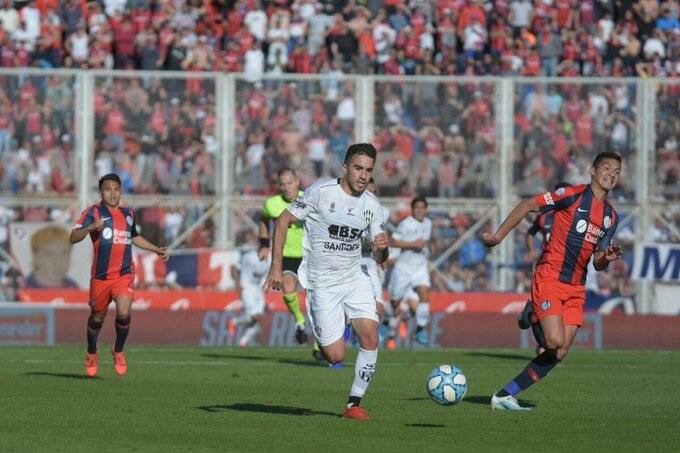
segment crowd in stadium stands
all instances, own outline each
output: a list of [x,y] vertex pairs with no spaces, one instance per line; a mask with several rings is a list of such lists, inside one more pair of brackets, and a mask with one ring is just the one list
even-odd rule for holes
[[[242,194],[265,195],[275,191],[272,175],[285,164],[298,169],[304,188],[320,177],[334,176],[355,133],[357,92],[353,81],[337,79],[344,74],[663,77],[677,81],[680,74],[680,8],[677,0],[383,0],[162,0],[45,0],[23,1],[0,0],[0,67],[76,68],[243,72],[237,86],[232,139],[235,165],[234,191]],[[377,81],[374,90],[373,144],[380,150],[375,175],[382,196],[474,197],[489,198],[498,196],[498,131],[496,85],[481,79],[444,82]],[[207,78],[99,77],[95,80],[95,113],[92,188],[98,177],[112,170],[121,174],[126,193],[211,195],[216,193],[217,142],[215,85]],[[588,166],[596,152],[607,147],[624,155],[624,177],[614,195],[617,200],[634,200],[637,119],[635,83],[623,79],[604,83],[520,83],[515,85],[513,182],[518,195],[528,195],[564,179],[573,184],[589,181]],[[1,76],[0,80],[0,194],[67,193],[74,191],[74,79],[69,76]],[[657,199],[680,200],[680,115],[680,84],[659,84],[656,115]],[[437,289],[491,289],[489,265],[478,238],[474,238],[433,273]],[[206,209],[198,204],[177,209],[145,208],[138,212],[146,236],[167,245]],[[434,213],[440,253],[476,220],[474,215]],[[0,211],[0,219],[45,221],[53,215],[45,208]],[[214,225],[209,221],[184,242],[190,247],[211,246],[214,240]],[[286,73],[327,75],[326,80],[273,81],[265,76]],[[530,263],[519,251],[518,289],[525,289]],[[615,269],[601,277],[606,287],[628,286],[618,282]]]

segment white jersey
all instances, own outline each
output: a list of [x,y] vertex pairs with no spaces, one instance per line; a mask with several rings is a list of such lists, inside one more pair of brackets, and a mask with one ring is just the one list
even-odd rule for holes
[[334,286],[350,282],[361,275],[361,241],[364,236],[372,240],[379,234],[385,231],[386,221],[383,217],[383,210],[377,198],[366,190],[359,196],[352,196],[341,190],[340,179],[318,181],[310,187],[288,207],[288,211],[299,220],[304,221],[303,248],[303,258],[298,273],[300,284],[306,289]]
[[261,262],[256,251],[254,250],[245,250],[242,253],[239,265],[240,269],[240,274],[239,283],[242,288],[248,288],[261,287],[270,265],[270,260],[267,259]]
[[[430,219],[426,218],[421,222],[416,220],[412,215],[400,222],[392,236],[394,239],[409,242],[413,242],[421,239],[427,242],[431,240],[432,223]],[[420,267],[426,267],[428,264],[429,246],[427,245],[420,250],[402,249],[394,264],[395,269],[414,269]]]

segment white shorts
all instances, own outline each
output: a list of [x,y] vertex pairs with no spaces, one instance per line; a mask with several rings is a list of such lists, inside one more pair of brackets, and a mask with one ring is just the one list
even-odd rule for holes
[[382,276],[383,272],[382,271],[375,260],[371,257],[372,258],[362,258],[362,262],[361,267],[362,271],[370,278],[371,284],[373,288],[376,302],[384,305],[385,303],[383,299]]
[[365,274],[361,273],[358,278],[350,282],[328,288],[307,289],[308,314],[311,326],[315,336],[321,346],[327,346],[343,338],[346,320],[359,319],[369,319],[378,322],[378,317],[376,309],[376,302],[370,280]]
[[241,293],[241,298],[244,308],[244,312],[246,316],[251,316],[263,314],[265,306],[264,291],[259,287],[243,287]]
[[395,269],[393,269],[390,279],[389,285],[389,289],[392,300],[401,300],[405,298],[410,290],[420,286],[431,287],[429,270],[425,267],[417,269],[414,269],[408,272]]

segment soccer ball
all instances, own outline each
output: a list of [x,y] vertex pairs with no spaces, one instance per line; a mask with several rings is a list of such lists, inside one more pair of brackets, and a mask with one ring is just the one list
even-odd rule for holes
[[439,365],[427,376],[426,385],[429,396],[436,402],[443,405],[453,405],[462,400],[466,393],[468,388],[466,377],[460,369],[452,365]]

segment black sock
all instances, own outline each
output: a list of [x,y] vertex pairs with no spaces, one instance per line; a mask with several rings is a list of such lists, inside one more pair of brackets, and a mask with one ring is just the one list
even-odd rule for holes
[[361,397],[354,396],[350,396],[347,403],[347,408],[350,408],[354,406],[358,406],[360,405]]
[[88,320],[87,327],[87,344],[88,342],[87,352],[94,355],[97,351],[97,342],[98,336],[102,326],[103,322],[96,322],[91,315]]
[[555,355],[549,351],[545,351],[533,359],[522,372],[518,375],[501,390],[496,395],[502,397],[509,395],[516,395],[547,375],[551,369],[555,367],[559,361]]
[[114,352],[122,352],[127,336],[129,332],[130,322],[130,316],[123,318],[116,318],[116,322],[115,326],[116,330],[116,340],[114,348]]

